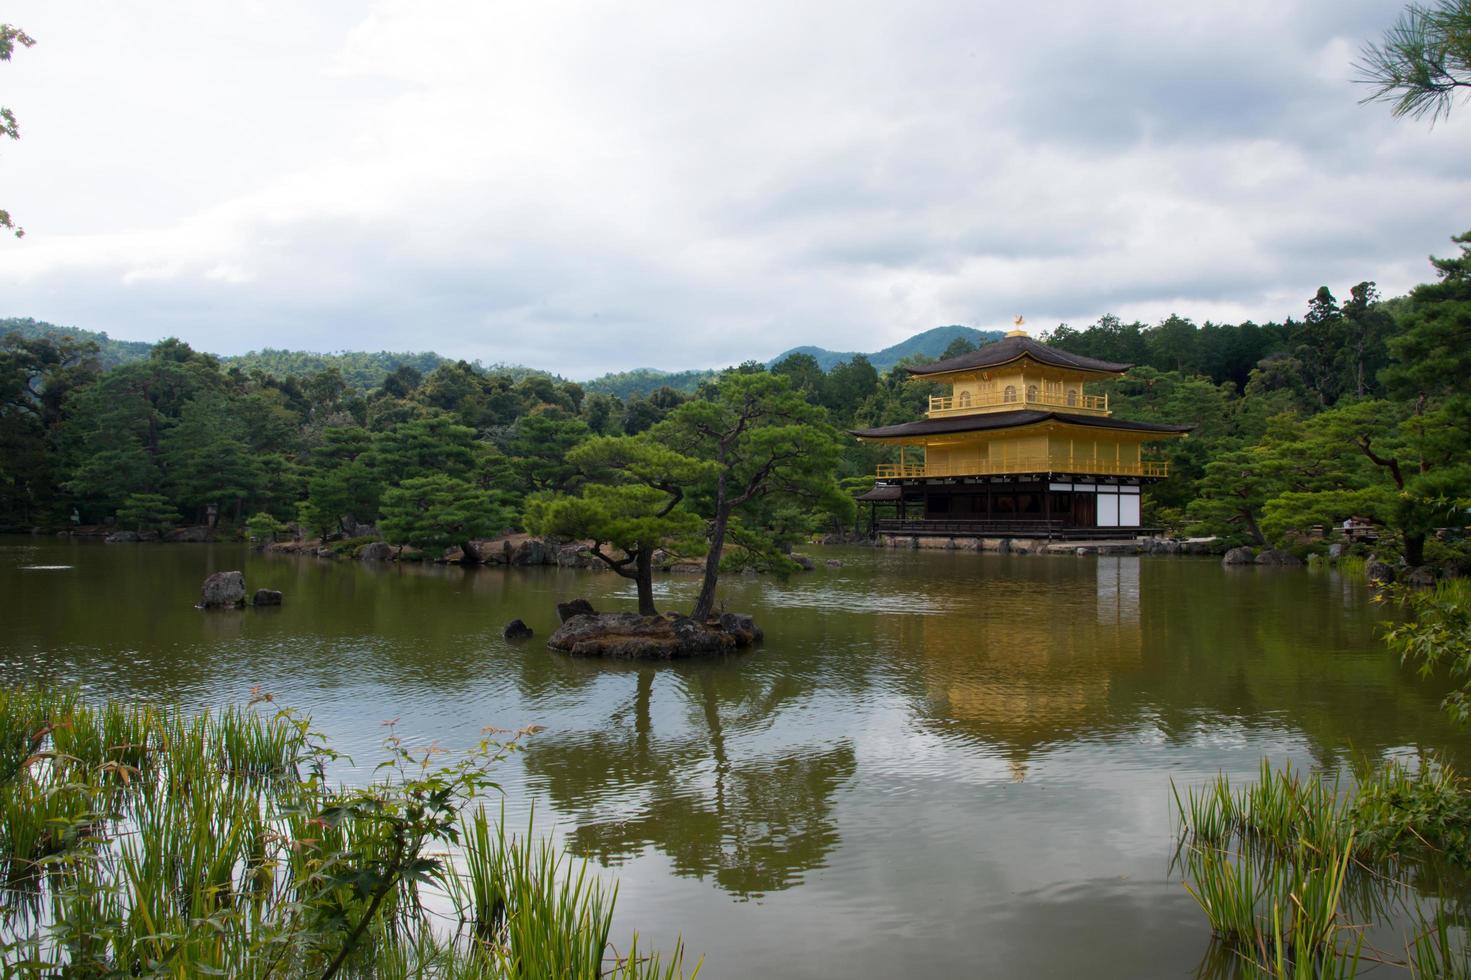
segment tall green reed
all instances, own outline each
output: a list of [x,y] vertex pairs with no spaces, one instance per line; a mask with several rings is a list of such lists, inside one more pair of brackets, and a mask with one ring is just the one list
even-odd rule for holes
[[[489,769],[516,745],[487,742],[445,765],[389,736],[379,776],[366,786],[330,786],[323,773],[335,755],[301,716],[257,705],[189,715],[174,708],[90,702],[69,691],[0,688],[0,961],[17,976],[104,975],[283,977],[387,976],[448,977],[613,976],[631,979],[684,976],[680,948],[668,964],[637,952],[616,957],[608,941],[615,893],[547,844],[507,838],[502,826],[463,816],[468,805],[495,788]],[[431,913],[438,895],[462,907],[457,925],[436,922]],[[445,857],[445,850],[466,855],[463,863]]]
[[[557,977],[572,980],[676,978],[683,976],[683,946],[678,942],[669,960],[640,949],[637,933],[626,952],[619,956],[608,943],[618,887],[606,888],[593,874],[587,860],[576,861],[547,842],[534,838],[530,818],[524,836],[507,833],[503,814],[493,823],[483,805],[463,822],[464,865],[454,873],[452,892],[461,920],[469,925],[477,942],[488,951],[501,976],[519,978]],[[699,973],[698,963],[691,976]]]
[[[1273,768],[1265,760],[1256,783],[1234,791],[1224,774],[1197,789],[1172,788],[1179,829],[1177,857],[1188,890],[1206,916],[1221,949],[1237,957],[1246,975],[1277,977],[1354,977],[1365,960],[1387,962],[1391,957],[1365,949],[1363,924],[1370,921],[1418,921],[1423,903],[1410,894],[1412,882],[1429,868],[1471,862],[1471,790],[1451,769],[1430,758],[1413,767],[1400,760],[1362,769],[1351,792],[1337,779]],[[1408,965],[1437,956],[1446,962],[1464,954],[1443,945],[1457,930],[1424,929],[1408,949]]]

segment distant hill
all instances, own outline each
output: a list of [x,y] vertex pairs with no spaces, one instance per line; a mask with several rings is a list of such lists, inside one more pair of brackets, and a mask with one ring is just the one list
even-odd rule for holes
[[146,358],[153,345],[149,343],[112,340],[106,333],[83,330],[75,327],[59,326],[29,318],[0,318],[0,336],[13,333],[28,339],[34,339],[42,337],[69,338],[78,341],[91,341],[97,343],[99,350],[99,360],[103,368],[109,369],[123,363]]
[[[803,346],[790,349],[766,362],[768,368],[791,354],[800,353],[812,355],[824,373],[862,353],[881,374],[890,370],[902,360],[917,355],[937,359],[956,338],[963,338],[978,346],[1001,339],[1004,335],[1001,331],[984,331],[961,325],[950,325],[930,329],[877,352],[839,352],[813,346]],[[696,370],[669,372],[651,368],[639,369],[606,375],[581,384],[586,391],[603,393],[623,398],[644,397],[663,386],[685,393],[693,393],[702,382],[719,373],[713,370]]]
[[[326,354],[266,348],[241,355],[220,357],[221,364],[247,371],[261,370],[281,378],[309,376],[330,367],[336,367],[350,386],[365,391],[380,385],[386,375],[405,363],[426,375],[446,359],[435,353],[387,352],[343,352]],[[146,359],[153,347],[152,343],[113,340],[105,333],[52,324],[28,318],[0,319],[0,336],[13,332],[27,338],[52,337],[94,342],[98,346],[100,363],[106,370],[127,362]],[[522,375],[539,373],[526,368],[503,367],[509,373]]]
[[[880,374],[890,370],[903,359],[916,355],[937,359],[956,338],[963,338],[978,346],[1004,338],[1002,331],[984,331],[961,325],[949,325],[930,329],[915,335],[906,340],[877,352],[864,354]],[[788,350],[767,362],[768,367],[792,354],[801,353],[813,356],[823,371],[829,371],[838,364],[850,360],[860,352],[835,352],[819,347],[803,346]]]
[[228,367],[237,367],[248,373],[259,370],[280,378],[305,377],[330,368],[336,368],[350,387],[364,391],[380,386],[387,375],[401,366],[407,365],[426,375],[446,360],[434,352],[417,353],[405,352],[341,352],[325,354],[266,348],[241,355],[220,358]]
[[[279,377],[305,377],[334,366],[351,387],[365,392],[381,384],[386,375],[405,364],[426,375],[447,359],[434,352],[353,352],[317,353],[266,348],[241,355],[220,357],[222,364],[246,371],[261,370]],[[645,397],[664,386],[688,394],[719,372],[710,370],[663,371],[649,367],[623,372],[611,373],[581,384],[586,391],[604,393],[622,398]],[[51,324],[28,318],[0,319],[0,336],[13,332],[31,338],[43,336],[64,337],[97,343],[103,367],[108,368],[148,357],[152,343],[111,340],[105,333]],[[958,324],[930,329],[880,351],[864,354],[880,373],[887,372],[903,359],[917,355],[936,359],[956,338],[964,338],[978,346],[1004,337],[1000,331],[983,331]],[[861,352],[835,352],[812,345],[790,349],[767,362],[769,366],[794,353],[811,354],[825,372]],[[519,380],[530,375],[552,374],[518,365],[479,365],[486,370],[507,373]]]
[[[386,375],[401,365],[407,364],[426,374],[445,359],[436,353],[346,352],[323,354],[267,348],[242,355],[220,357],[221,364],[238,367],[247,372],[259,369],[279,377],[304,377],[335,366],[351,386],[367,390],[380,384]],[[0,336],[13,332],[28,338],[44,337],[66,338],[97,343],[101,365],[107,369],[129,362],[146,359],[153,347],[152,343],[113,340],[105,333],[52,324],[28,318],[0,319]]]
[[693,393],[703,381],[715,376],[717,372],[710,370],[692,370],[677,372],[669,372],[651,368],[640,368],[629,371],[608,374],[581,384],[586,392],[607,394],[623,399],[639,396],[646,396],[664,386],[686,394]]

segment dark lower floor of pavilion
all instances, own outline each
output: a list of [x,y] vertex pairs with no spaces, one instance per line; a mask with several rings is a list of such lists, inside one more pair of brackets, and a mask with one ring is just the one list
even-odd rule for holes
[[869,534],[969,537],[1026,537],[1059,540],[1134,537],[1155,531],[1142,525],[1142,484],[1149,481],[1139,478],[1110,478],[1049,474],[1030,477],[987,477],[897,480],[878,485],[857,499],[869,505],[868,526]]

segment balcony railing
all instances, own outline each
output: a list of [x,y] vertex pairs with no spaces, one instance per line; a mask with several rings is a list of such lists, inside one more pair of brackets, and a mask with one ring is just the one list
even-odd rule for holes
[[1049,540],[1092,540],[1150,536],[1161,533],[1159,528],[1141,527],[1077,527],[1064,520],[1038,518],[1031,520],[918,518],[905,520],[891,519],[877,519],[871,528],[875,534],[890,534],[920,537],[1012,537],[1045,538]]
[[1076,395],[1070,403],[1065,396],[1042,392],[1029,395],[1024,391],[1018,391],[1009,399],[1005,392],[980,395],[962,393],[958,396],[930,396],[928,414],[930,418],[967,414],[983,409],[991,409],[999,406],[1017,410],[1036,408],[1055,409],[1075,414],[1092,415],[1109,415],[1108,395]]
[[903,462],[895,464],[879,464],[875,475],[880,479],[973,476],[1026,473],[1081,473],[1102,475],[1159,478],[1168,477],[1168,461],[1147,460],[1134,463],[1090,456],[1014,456],[1003,454],[1000,458],[980,459],[962,459],[936,464]]

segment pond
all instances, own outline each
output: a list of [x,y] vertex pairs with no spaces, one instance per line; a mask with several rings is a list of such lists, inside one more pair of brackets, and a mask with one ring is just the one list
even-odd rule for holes
[[[192,707],[245,701],[255,686],[304,711],[354,761],[337,774],[348,780],[370,775],[388,719],[413,744],[469,748],[485,727],[546,726],[499,769],[512,826],[523,825],[534,803],[538,828],[610,869],[620,882],[618,936],[635,929],[665,949],[681,933],[709,977],[1194,976],[1208,947],[1209,927],[1169,865],[1175,842],[1170,784],[1198,785],[1222,770],[1239,782],[1254,779],[1261,758],[1321,768],[1435,747],[1465,769],[1471,740],[1437,711],[1444,690],[1402,668],[1374,637],[1384,613],[1361,583],[1299,569],[1224,568],[1212,559],[1039,557],[860,549],[812,549],[820,568],[788,581],[738,575],[721,587],[727,608],[754,613],[769,639],[754,652],[715,662],[643,665],[579,661],[544,649],[558,602],[584,595],[601,609],[634,608],[626,581],[590,571],[373,565],[257,555],[237,546],[120,545],[0,539],[0,675],[78,684],[90,693],[173,700]],[[205,613],[191,607],[208,572],[243,568],[250,586],[283,590],[283,608]],[[687,609],[699,584],[695,576],[664,576],[655,583],[660,606]],[[538,636],[519,646],[501,640],[501,627],[519,616]]]

